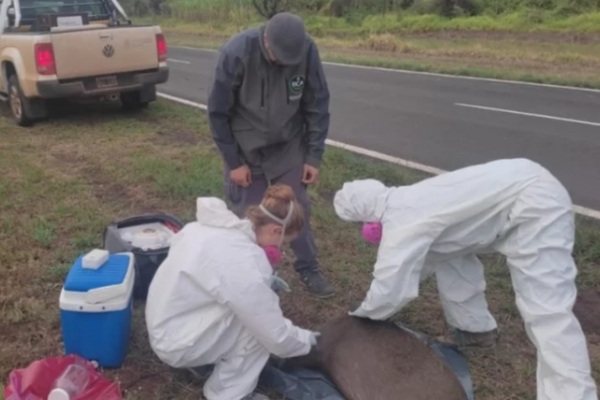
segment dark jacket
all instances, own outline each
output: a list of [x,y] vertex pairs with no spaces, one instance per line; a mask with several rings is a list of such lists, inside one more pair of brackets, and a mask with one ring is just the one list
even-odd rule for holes
[[303,62],[296,66],[279,66],[269,62],[263,41],[264,27],[249,29],[234,36],[220,49],[208,98],[208,118],[213,137],[229,169],[234,169],[244,164],[248,165],[255,174],[263,174],[269,179],[275,178],[304,163],[319,168],[321,163],[329,127],[329,92],[318,50],[311,38],[307,35],[307,53]]

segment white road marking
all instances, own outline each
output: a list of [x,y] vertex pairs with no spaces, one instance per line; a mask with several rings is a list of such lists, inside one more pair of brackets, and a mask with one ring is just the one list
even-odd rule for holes
[[208,109],[207,108],[207,106],[199,103],[194,102],[177,97],[166,94],[161,92],[157,92],[157,96],[176,102],[204,110]]
[[359,154],[394,164],[400,165],[407,168],[416,170],[434,175],[438,175],[447,172],[438,168],[395,157],[371,150],[348,144],[328,139],[327,138],[326,144],[331,146],[349,151],[354,153]]
[[[405,167],[434,175],[438,175],[447,172],[438,168],[421,164],[364,148],[327,139],[326,144],[336,148],[343,149],[358,154],[394,164],[400,165]],[[204,110],[208,109],[206,105],[159,92],[156,94],[162,98],[200,109]],[[580,206],[574,205],[573,209],[578,214],[593,219],[600,220],[600,211]]]
[[215,53],[219,51],[215,49],[201,48],[186,46],[169,46],[167,47],[175,48],[191,50],[195,51],[206,52],[211,52]]
[[564,122],[576,123],[585,125],[596,126],[600,127],[600,122],[594,122],[553,116],[541,114],[530,113],[512,110],[490,107],[475,105],[459,103],[454,103],[454,105],[458,106],[484,110],[491,111],[507,113],[526,116],[548,119],[561,121]]
[[[522,81],[506,80],[490,78],[477,77],[458,75],[408,70],[369,66],[331,62],[325,62],[324,60],[323,64],[339,67],[372,70],[397,73],[419,75],[437,77],[456,79],[491,82],[505,84],[509,84],[541,87],[559,89],[581,91],[596,93],[600,93],[600,89],[595,89],[579,87],[548,84]],[[186,46],[168,46],[170,47],[202,52],[217,52],[217,50],[212,49],[198,48]]]
[[168,58],[167,61],[170,62],[177,63],[186,64],[188,65],[192,63],[189,61],[174,59]]

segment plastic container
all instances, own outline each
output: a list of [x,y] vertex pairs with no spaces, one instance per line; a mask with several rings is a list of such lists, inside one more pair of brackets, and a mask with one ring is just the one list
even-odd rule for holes
[[155,214],[133,217],[111,223],[105,228],[103,238],[104,242],[103,248],[111,253],[126,252],[131,252],[135,257],[136,278],[133,297],[137,300],[145,301],[147,297],[149,286],[158,268],[167,256],[170,248],[170,241],[177,232],[183,227],[183,223],[175,217],[164,214]]
[[122,365],[128,351],[132,318],[133,292],[135,278],[134,255],[130,253],[111,254],[106,262],[97,269],[87,269],[83,267],[83,255],[78,258],[68,274],[60,295],[61,324],[65,354],[76,354],[85,359],[97,362],[100,367],[117,368]]
[[68,366],[65,370],[54,383],[51,391],[48,397],[48,400],[74,400],[85,392],[90,379],[90,375],[87,368],[77,363],[75,363]]
[[109,256],[109,252],[105,250],[98,249],[94,249],[83,257],[82,262],[83,268],[90,269],[97,269],[108,261]]
[[132,226],[119,229],[119,232],[121,239],[129,243],[135,248],[139,248],[145,251],[159,249],[169,247],[172,238],[175,234],[175,232],[162,223],[158,222],[148,223]]

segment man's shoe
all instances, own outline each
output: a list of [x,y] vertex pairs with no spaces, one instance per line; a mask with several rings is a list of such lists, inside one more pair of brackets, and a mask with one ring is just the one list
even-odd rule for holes
[[319,271],[309,270],[311,271],[305,271],[300,274],[301,281],[305,284],[309,292],[317,297],[322,298],[326,298],[334,296],[334,291],[333,286],[328,283],[323,277]]
[[499,334],[497,329],[486,332],[469,332],[454,328],[451,335],[453,343],[460,348],[479,348],[490,349],[495,347],[499,339]]

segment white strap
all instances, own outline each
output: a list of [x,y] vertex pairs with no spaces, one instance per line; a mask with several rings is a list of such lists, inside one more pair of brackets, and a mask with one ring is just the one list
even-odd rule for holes
[[274,215],[269,211],[261,204],[259,205],[259,209],[272,219],[277,222],[285,228],[289,222],[291,218],[294,207],[294,203],[292,200],[289,205],[289,209],[285,219],[282,219]]

